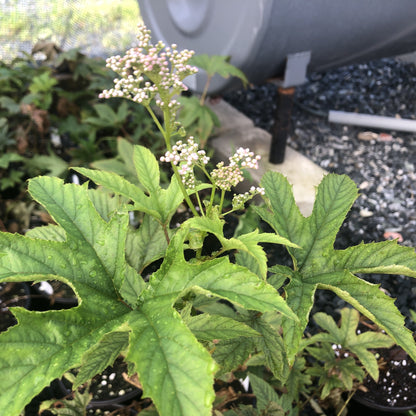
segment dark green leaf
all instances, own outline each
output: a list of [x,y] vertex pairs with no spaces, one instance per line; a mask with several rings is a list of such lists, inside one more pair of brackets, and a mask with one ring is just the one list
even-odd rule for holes
[[72,388],[75,389],[95,376],[105,370],[108,366],[112,365],[118,356],[128,345],[129,336],[128,332],[111,332],[103,336],[101,340],[83,355],[82,359],[82,363]]
[[261,336],[258,332],[241,322],[225,317],[216,315],[201,314],[192,317],[185,322],[189,328],[199,340],[208,341],[212,341],[215,339],[231,339],[241,337],[252,337]]

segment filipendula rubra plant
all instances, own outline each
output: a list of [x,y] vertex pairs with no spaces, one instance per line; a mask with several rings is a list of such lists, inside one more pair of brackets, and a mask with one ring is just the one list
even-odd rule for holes
[[[91,190],[85,185],[65,184],[58,178],[40,177],[29,180],[29,192],[50,214],[57,224],[32,230],[25,236],[0,233],[0,281],[34,281],[54,279],[70,284],[79,299],[79,306],[65,311],[32,312],[19,308],[12,309],[19,323],[0,336],[0,409],[9,416],[18,415],[26,403],[52,380],[73,368],[80,368],[74,389],[111,364],[120,353],[124,356],[132,373],[137,371],[145,396],[151,397],[161,416],[209,416],[214,398],[213,379],[220,366],[212,359],[211,352],[224,369],[236,367],[221,359],[221,352],[231,353],[221,341],[245,345],[241,339],[251,339],[239,365],[251,351],[263,354],[265,362],[276,378],[285,380],[308,318],[314,291],[319,288],[331,288],[380,325],[416,359],[416,348],[392,300],[351,273],[372,271],[416,275],[416,256],[413,249],[400,247],[394,242],[354,247],[344,251],[334,251],[332,246],[335,235],[356,195],[355,185],[345,176],[328,175],[319,188],[314,211],[308,219],[299,214],[289,186],[280,175],[265,175],[262,188],[252,188],[247,193],[234,196],[229,212],[239,210],[249,198],[265,192],[269,209],[260,209],[261,216],[272,225],[276,233],[253,232],[234,238],[226,238],[223,232],[224,218],[223,205],[226,192],[243,179],[242,169],[257,167],[258,158],[247,149],[238,149],[227,164],[219,163],[211,172],[207,171],[207,155],[190,139],[172,144],[172,138],[185,135],[184,129],[175,119],[180,106],[174,97],[185,89],[182,80],[196,70],[187,63],[193,53],[186,51],[178,52],[175,46],[167,49],[162,42],[151,46],[149,30],[140,27],[139,47],[128,51],[125,57],[111,57],[107,64],[120,75],[112,90],[103,92],[102,97],[126,97],[145,106],[165,139],[167,151],[162,160],[171,164],[173,175],[167,188],[161,188],[158,162],[148,149],[135,145],[132,157],[139,186],[114,173],[80,168],[75,169],[117,196],[112,196],[100,189]],[[294,260],[294,270],[283,267],[273,269],[272,285],[267,282],[267,263],[261,242],[286,244]],[[234,305],[240,316],[210,304],[201,318],[190,311],[203,298],[211,301],[224,299]],[[184,199],[194,216],[173,230],[169,227],[172,217]],[[222,246],[216,253],[202,254],[204,239],[209,234],[215,235]],[[273,331],[271,312],[283,318],[283,341],[279,331]],[[142,220],[138,229],[130,227],[128,214],[139,210]],[[142,275],[147,265],[162,258],[162,265],[148,277]],[[287,276],[291,281],[285,288],[288,304],[276,290]],[[198,167],[208,180],[200,183],[194,172]],[[224,254],[237,250],[236,265]],[[155,114],[151,103],[159,107],[163,116],[162,121]],[[209,190],[206,201],[199,196],[202,189]],[[189,261],[185,259],[184,250],[195,253]]]
[[[207,159],[204,153],[195,153],[192,140],[171,147],[170,139],[181,127],[173,120],[178,107],[173,97],[184,88],[181,79],[194,70],[185,63],[192,53],[178,53],[174,47],[168,52],[160,52],[164,45],[159,43],[156,48],[149,46],[149,32],[142,28],[140,40],[142,49],[134,49],[119,61],[129,69],[122,77],[130,83],[132,75],[145,84],[142,90],[130,84],[123,86],[136,92],[133,98],[147,108],[164,135],[168,149],[164,160],[171,162],[175,174],[166,190],[160,187],[158,162],[148,149],[137,145],[134,150],[133,161],[141,188],[114,174],[77,169],[128,199],[130,203],[97,190],[89,190],[87,185],[64,184],[59,178],[41,177],[30,179],[28,190],[32,197],[46,209],[57,224],[31,230],[24,236],[0,233],[0,281],[35,281],[53,279],[62,281],[71,286],[79,300],[79,306],[63,311],[32,312],[19,308],[12,309],[19,323],[0,336],[0,410],[9,416],[18,415],[26,403],[44,387],[70,369],[80,367],[74,389],[108,366],[121,352],[139,376],[145,395],[151,397],[161,415],[210,415],[214,398],[213,379],[217,366],[210,354],[184,322],[174,303],[197,294],[216,299],[225,299],[243,308],[259,312],[278,311],[293,319],[297,319],[278,292],[262,278],[242,266],[232,264],[226,256],[201,258],[201,242],[211,227],[211,222],[194,225],[196,232],[191,232],[191,223],[185,223],[175,232],[169,229],[170,219],[185,198],[196,217],[211,218],[216,230],[222,233],[222,206],[225,192],[235,183],[242,179],[240,167],[256,167],[258,158],[246,149],[239,149],[225,168],[221,163],[209,176],[211,183],[204,186],[193,181],[193,164],[204,169]],[[266,272],[266,256],[257,244],[262,241],[293,245],[289,241],[274,234],[260,234],[256,232],[239,239],[223,239],[227,250],[237,248],[250,252],[259,264],[264,276]],[[257,334],[254,330],[239,322],[208,316],[203,325],[210,324],[217,339]],[[210,201],[205,208],[200,200],[199,212],[188,197],[202,187],[212,187]],[[140,274],[147,265],[163,256],[163,264],[146,282]],[[164,125],[160,124],[150,107],[150,102],[157,91],[160,97],[156,102],[164,113]],[[142,225],[136,230],[129,227],[129,211],[143,212]],[[233,210],[262,189],[253,188],[250,192],[235,197]],[[195,249],[196,257],[193,261],[185,261],[184,249],[188,248]],[[141,69],[152,82],[144,81],[133,65],[142,65]],[[221,191],[220,206],[213,206],[216,189]],[[199,326],[194,321],[192,330],[198,332]]]

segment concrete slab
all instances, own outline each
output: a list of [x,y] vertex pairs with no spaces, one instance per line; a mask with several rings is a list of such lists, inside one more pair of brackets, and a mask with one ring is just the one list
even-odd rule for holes
[[397,56],[396,59],[397,59],[402,62],[409,63],[414,63],[412,64],[416,65],[416,51],[414,52],[413,52]]
[[268,159],[271,140],[271,135],[263,129],[255,127],[251,120],[224,101],[220,100],[210,104],[211,109],[216,113],[221,122],[221,128],[216,131],[214,136],[210,141],[210,145],[215,151],[215,157],[219,160],[225,160],[234,153],[235,149],[239,147],[247,147],[257,154],[261,155],[262,158],[259,164],[259,170],[250,172],[253,182],[258,185],[264,173],[269,170],[280,172],[285,175],[290,183],[292,183],[295,200],[304,216],[309,216],[312,210],[316,192],[316,187],[327,172],[298,152],[287,146],[285,159],[284,163],[277,165],[269,163]]

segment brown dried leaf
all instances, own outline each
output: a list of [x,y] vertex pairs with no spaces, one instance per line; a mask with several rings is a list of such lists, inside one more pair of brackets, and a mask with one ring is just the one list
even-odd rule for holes
[[64,118],[68,116],[69,115],[76,115],[79,113],[79,109],[77,105],[64,97],[60,97],[57,104],[57,112],[59,116]]
[[47,111],[42,109],[36,108],[36,106],[32,104],[21,104],[20,107],[22,113],[30,116],[31,120],[33,121],[37,128],[40,134],[44,134],[48,129],[50,125],[49,119]]
[[42,222],[46,223],[47,224],[56,224],[56,223],[50,215],[45,211],[35,211],[34,214],[38,215]]
[[122,375],[124,380],[134,386],[142,390],[143,388],[138,377],[137,373],[129,377],[127,374],[128,373],[123,372]]
[[29,142],[27,132],[22,126],[18,126],[16,130],[16,134],[15,138],[16,142],[16,149],[19,154],[24,154],[29,144]]
[[48,113],[46,110],[38,109],[36,108],[33,112],[31,116],[31,117],[33,121],[37,127],[40,134],[45,134],[49,128],[50,124],[49,120]]

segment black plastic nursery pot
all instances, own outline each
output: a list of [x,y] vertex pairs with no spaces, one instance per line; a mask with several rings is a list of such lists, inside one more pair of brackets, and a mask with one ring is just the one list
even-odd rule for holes
[[125,380],[122,373],[127,373],[127,364],[123,362],[122,358],[118,358],[113,365],[109,367],[100,374],[95,377],[92,381],[89,390],[93,395],[93,399],[89,404],[87,408],[104,410],[117,405],[125,405],[131,403],[132,400],[141,398],[142,390],[134,386]]
[[105,411],[110,411],[112,415],[134,416],[138,414],[138,412],[134,409],[133,408],[118,404],[110,404],[105,407],[101,407],[100,410]]
[[[122,415],[135,415],[137,412],[134,407],[134,400],[141,400],[142,390],[127,382],[123,377],[123,373],[127,371],[127,365],[119,357],[112,366],[110,366],[100,374],[94,377],[89,386],[89,391],[92,395],[92,399],[87,406],[87,415],[101,415],[106,411],[114,412],[120,410],[120,411],[113,414]],[[26,406],[24,416],[38,416],[39,406],[43,401],[57,399],[67,399],[71,396],[72,390],[72,385],[64,379],[56,379]],[[42,415],[48,416],[52,413],[45,411]]]
[[364,387],[368,391],[358,390],[353,398],[355,402],[365,407],[367,411],[366,415],[376,414],[379,415],[396,413],[403,413],[407,411],[416,409],[416,364],[407,354],[404,350],[397,346],[387,350],[380,350],[379,353],[383,360],[381,366],[379,379],[377,383],[368,376],[364,381]]

